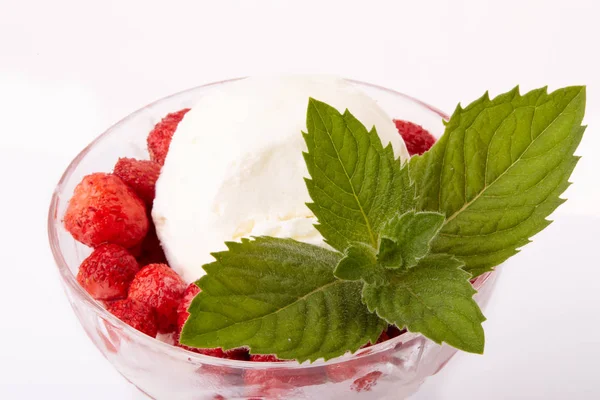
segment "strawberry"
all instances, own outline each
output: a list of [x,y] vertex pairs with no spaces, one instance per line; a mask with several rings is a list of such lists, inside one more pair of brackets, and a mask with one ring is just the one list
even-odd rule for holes
[[113,173],[117,176],[135,192],[139,198],[143,200],[147,206],[151,207],[155,197],[155,185],[160,173],[161,165],[153,161],[147,160],[138,160],[131,158],[119,158],[114,167]]
[[150,264],[167,264],[167,260],[161,245],[160,241],[157,236],[155,226],[151,218],[149,218],[149,226],[147,234],[141,242],[133,248],[129,249],[130,253],[135,256],[141,266],[144,266]]
[[152,308],[146,304],[130,299],[111,301],[107,306],[107,310],[124,322],[136,329],[152,337],[156,337],[157,333],[157,321]]
[[406,329],[404,329],[400,330],[397,326],[393,325],[389,325],[387,330],[385,333],[387,334],[388,338],[386,340],[394,338],[403,334],[407,332]]
[[235,360],[248,361],[249,359],[249,353],[247,349],[245,348],[235,348],[225,351],[224,352],[224,358]]
[[177,315],[177,308],[186,288],[186,284],[177,273],[172,270],[165,264],[149,264],[141,269],[136,275],[131,283],[129,290],[129,298],[145,304],[149,306],[155,311],[158,324],[158,331],[162,333],[169,333],[176,329]]
[[195,348],[184,345],[179,342],[179,337],[180,333],[175,334],[175,346],[179,347],[192,352],[209,356],[220,358],[230,359],[235,360],[248,361],[249,357],[248,350],[244,348],[237,348],[225,351],[220,348]]
[[248,361],[248,350],[241,348],[232,349],[227,351],[224,351],[220,348],[205,349],[193,348],[183,345],[179,343],[178,346],[190,351],[200,354],[211,356],[213,357],[229,359],[233,360]]
[[104,173],[95,173],[85,177],[76,187],[73,195],[69,202],[64,218],[65,227],[75,239],[89,246],[94,247],[104,243],[111,243],[120,245],[126,248],[132,247],[141,242],[148,230],[148,220],[144,204],[130,188],[117,176]]
[[394,120],[394,122],[398,131],[402,137],[406,145],[408,151],[411,156],[416,155],[421,155],[430,149],[436,141],[435,137],[433,136],[421,126],[408,121],[398,120]]
[[[209,356],[219,358],[227,358],[225,352],[220,348],[195,348],[184,345],[179,342],[179,337],[177,334],[176,341],[176,346],[195,353]],[[235,359],[237,358],[232,358]]]
[[257,362],[281,362],[285,361],[278,358],[274,355],[263,355],[257,354],[255,355],[251,354],[250,357],[250,361]]
[[191,283],[185,290],[182,298],[178,306],[177,311],[177,331],[180,332],[183,327],[189,316],[188,309],[192,301],[195,297],[201,290],[195,283]]
[[377,381],[383,374],[381,371],[373,371],[360,378],[356,379],[351,386],[351,390],[358,392],[369,391],[376,385]]
[[176,112],[170,113],[159,122],[149,134],[147,141],[147,145],[151,160],[155,161],[162,166],[163,165],[174,133],[178,125],[185,115],[190,109],[186,108]]
[[140,268],[136,260],[127,250],[120,246],[115,244],[103,244],[98,247],[82,262],[77,275],[77,280],[82,287],[96,300],[113,300],[126,298],[130,284],[134,277]]
[[387,334],[387,330],[385,331],[383,331],[379,337],[376,343],[377,344],[384,342],[390,339],[389,335]]

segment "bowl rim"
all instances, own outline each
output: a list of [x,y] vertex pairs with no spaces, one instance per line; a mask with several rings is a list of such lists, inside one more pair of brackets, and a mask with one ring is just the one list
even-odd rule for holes
[[[75,275],[70,269],[61,251],[59,242],[57,229],[62,223],[58,218],[59,192],[63,185],[70,177],[72,173],[93,147],[107,137],[115,127],[124,123],[156,104],[189,92],[229,83],[247,78],[247,76],[217,81],[182,90],[154,101],[125,116],[112,125],[83,148],[69,164],[63,173],[54,189],[49,207],[47,223],[49,244],[64,287],[69,286],[80,299],[95,313],[146,346],[168,354],[194,364],[212,365],[246,369],[302,369],[323,367],[356,360],[381,353],[396,347],[399,343],[406,343],[423,335],[407,332],[397,337],[361,350],[325,361],[321,359],[311,363],[299,363],[295,361],[269,362],[258,362],[224,359],[200,354],[169,344],[145,334],[128,325],[106,310],[102,303],[92,298],[78,283]],[[344,78],[345,80],[358,86],[365,86],[397,96],[402,97],[421,106],[438,115],[444,120],[448,120],[449,116],[441,110],[418,99],[398,91],[374,84],[352,79]],[[476,290],[484,286],[493,272],[480,275],[473,284]]]

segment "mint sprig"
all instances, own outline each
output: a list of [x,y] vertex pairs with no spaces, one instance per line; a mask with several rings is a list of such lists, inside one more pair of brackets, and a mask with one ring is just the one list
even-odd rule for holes
[[384,147],[374,126],[369,132],[347,109],[343,114],[329,105],[311,98],[308,103],[307,120],[307,131],[304,135],[308,150],[304,155],[310,178],[305,181],[313,203],[306,204],[318,219],[317,229],[329,245],[340,251],[344,251],[353,243],[364,243],[376,248],[380,230],[393,214],[414,209],[414,186],[410,185],[408,171],[402,170],[400,160],[395,158],[391,145]]
[[363,299],[371,311],[375,312],[387,321],[401,327],[406,327],[409,331],[421,333],[437,343],[445,342],[459,349],[474,353],[483,353],[484,345],[484,332],[481,324],[485,319],[479,307],[472,297],[475,291],[469,281],[470,274],[461,269],[463,263],[449,255],[432,255],[421,259],[415,267],[404,271],[389,272],[387,285],[377,285],[365,284],[363,291]]
[[[475,292],[469,282],[470,274],[460,269],[463,263],[449,256],[439,257],[419,263],[429,252],[429,244],[437,235],[445,220],[444,215],[436,212],[414,212],[414,197],[397,195],[401,193],[414,195],[412,182],[405,178],[408,169],[395,160],[391,146],[384,149],[374,128],[370,132],[347,110],[343,113],[317,100],[310,99],[307,114],[308,132],[305,136],[308,152],[305,156],[312,180],[306,181],[313,203],[309,204],[321,224],[317,226],[327,243],[343,245],[344,256],[334,270],[336,278],[363,282],[362,298],[369,309],[388,322],[422,333],[438,342],[445,341],[465,351],[483,352],[482,314],[472,297]],[[341,208],[354,206],[359,212],[347,213],[343,218],[324,209],[337,210],[331,204],[336,204]],[[352,179],[358,167],[371,173],[358,173],[360,183],[368,186],[357,185]],[[469,311],[468,318],[458,318],[448,310]],[[384,188],[389,191],[377,192],[366,190],[372,196],[360,196],[366,188]],[[330,192],[326,197],[314,189],[317,182]],[[380,173],[382,161],[389,160],[389,173]],[[322,223],[323,219],[336,222],[336,230]],[[340,235],[340,231],[347,232],[350,227],[353,235]],[[378,212],[371,218],[374,203]],[[374,157],[379,149],[384,156]],[[338,182],[336,190],[332,182]],[[390,187],[389,182],[397,183]]]
[[381,233],[382,239],[379,251],[378,258],[384,267],[391,269],[401,268],[406,269],[411,268],[417,264],[418,260],[428,254],[431,240],[436,237],[444,222],[445,218],[443,214],[432,212],[420,212],[410,211],[403,214],[392,217],[383,228]]
[[522,95],[516,89],[490,100],[487,94],[465,108],[459,106],[447,124],[445,134],[430,151],[402,166],[390,146],[384,147],[374,127],[369,131],[347,110],[343,113],[317,100],[309,99],[305,139],[308,151],[304,155],[310,176],[305,182],[312,200],[308,205],[318,219],[316,227],[334,251],[286,239],[264,237],[227,244],[228,250],[214,254],[216,261],[203,267],[208,273],[196,283],[203,289],[190,306],[190,315],[181,335],[181,343],[194,347],[250,347],[254,354],[275,354],[281,358],[301,361],[332,358],[375,341],[387,323],[419,333],[438,343],[444,342],[468,352],[482,353],[484,348],[483,315],[473,297],[475,292],[468,279],[491,269],[511,256],[535,234],[548,225],[547,216],[564,201],[558,197],[569,186],[568,179],[578,159],[573,155],[585,128],[581,126],[585,105],[585,88],[570,87],[547,94],[545,87]]
[[377,248],[361,243],[354,243],[347,248],[342,259],[336,267],[333,274],[338,278],[348,280],[362,280],[368,284],[381,285],[389,280],[386,269],[407,269],[417,265],[417,261],[429,253],[429,244],[441,227],[444,221],[444,216],[438,213],[409,211],[401,215],[394,216],[384,225],[380,234],[380,244]]
[[345,280],[356,281],[362,280],[367,283],[375,285],[380,285],[386,282],[385,270],[382,265],[378,262],[378,253],[372,246],[360,243],[355,243],[345,250],[344,256],[337,265],[334,271],[334,275],[338,278]]
[[439,235],[432,241],[433,252],[451,254],[464,261],[466,270],[477,276],[490,270],[518,252],[518,248],[530,242],[529,238],[551,224],[546,218],[564,201],[559,196],[569,185],[568,180],[579,158],[573,155],[586,128],[581,126],[585,108],[585,87],[575,86],[561,89],[549,94],[544,87],[520,96],[518,87],[491,100],[487,94],[464,108],[459,105],[446,125],[445,133],[429,152],[410,160],[410,174],[417,187],[418,210],[434,211],[446,214],[446,220]]
[[299,361],[334,358],[350,351],[355,351],[368,342],[375,343],[385,326],[384,322],[374,314],[370,313],[361,301],[361,285],[354,282],[338,280],[333,275],[333,268],[342,257],[339,253],[289,239],[260,237],[253,240],[243,239],[241,243],[227,243],[228,250],[213,254],[216,261],[203,267],[208,273],[196,283],[203,289],[192,302],[189,309],[190,316],[182,332],[180,340],[185,345],[204,348],[220,347],[228,349],[247,345],[254,354],[274,354],[283,359],[295,359]]

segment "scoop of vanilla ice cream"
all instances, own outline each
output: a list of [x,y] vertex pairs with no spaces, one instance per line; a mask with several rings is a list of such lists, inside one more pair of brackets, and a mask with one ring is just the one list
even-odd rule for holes
[[248,78],[226,85],[220,90],[202,97],[180,123],[174,135],[156,187],[156,194],[152,214],[158,235],[171,267],[190,283],[205,274],[201,266],[214,260],[210,253],[226,249],[224,242],[238,240],[243,237],[267,235],[277,237],[286,237],[318,245],[325,245],[320,234],[313,226],[317,219],[305,205],[310,199],[303,177],[309,177],[302,153],[306,148],[301,132],[306,130],[306,114],[309,97],[328,103],[342,112],[347,109],[369,129],[374,125],[384,145],[391,143],[396,156],[406,161],[409,157],[406,148],[391,119],[374,101],[352,84],[340,78],[325,76],[288,76],[290,77]]

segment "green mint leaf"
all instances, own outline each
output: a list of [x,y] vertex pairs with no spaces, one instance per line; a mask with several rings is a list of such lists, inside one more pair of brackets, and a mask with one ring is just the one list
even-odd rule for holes
[[391,269],[395,269],[403,267],[405,263],[402,254],[402,249],[395,240],[390,239],[385,237],[381,237],[380,242],[379,250],[377,254],[377,263],[384,268]]
[[518,248],[530,242],[529,238],[551,224],[546,218],[564,201],[559,196],[569,185],[568,180],[578,160],[574,153],[585,131],[581,124],[584,115],[586,95],[584,87],[567,87],[548,94],[546,88],[538,89],[523,95],[519,94],[518,88],[492,99],[486,94],[465,108],[458,106],[448,123],[443,137],[423,156],[412,158],[409,166],[410,174],[417,187],[418,203],[417,209],[445,213],[446,220],[439,234],[431,244],[433,252],[452,254],[465,262],[465,269],[475,276],[490,270],[518,252]]
[[346,250],[344,258],[339,262],[334,271],[334,275],[338,278],[346,280],[356,281],[361,279],[368,283],[376,285],[382,285],[385,281],[384,270],[377,264],[377,252],[369,245],[357,243],[352,245]]
[[382,239],[378,255],[381,265],[388,269],[402,268],[407,269],[416,265],[419,259],[420,259],[429,253],[429,245],[433,238],[437,235],[445,220],[444,214],[432,212],[418,212],[410,211],[400,215],[395,216],[385,225],[381,233]]
[[463,263],[451,256],[438,254],[423,257],[415,267],[407,270],[388,271],[391,278],[389,284],[381,286],[365,285],[362,293],[364,301],[370,310],[377,313],[381,318],[400,327],[405,327],[412,332],[418,332],[438,343],[445,342],[459,349],[474,353],[483,353],[484,345],[484,332],[481,324],[485,319],[479,307],[472,297],[475,291],[469,281],[470,274],[461,269]]
[[337,278],[354,281],[361,280],[369,284],[378,286],[386,283],[390,280],[386,273],[386,269],[407,269],[416,265],[419,259],[428,254],[430,242],[440,229],[444,221],[444,217],[441,213],[427,212],[418,212],[411,211],[392,217],[382,229],[380,242],[378,251],[368,244],[360,243],[353,243],[346,250],[342,259],[335,268],[334,274]]
[[401,169],[400,161],[395,159],[391,145],[384,148],[374,126],[369,132],[348,110],[342,114],[329,105],[311,98],[308,105],[307,116],[307,131],[304,135],[308,150],[304,155],[308,170],[311,178],[306,180],[307,187],[313,202],[307,205],[319,220],[316,227],[329,245],[342,252],[353,243],[365,243],[377,248],[381,227],[395,212],[403,212],[414,208],[414,188],[411,184],[406,168]]
[[375,342],[386,324],[369,311],[361,300],[362,283],[338,280],[333,276],[333,269],[342,256],[326,249],[288,239],[261,237],[252,240],[245,239],[240,243],[227,242],[228,250],[214,254],[216,261],[203,266],[207,274],[196,283],[203,289],[190,304],[190,316],[183,329],[180,342],[188,346],[204,348],[220,347],[227,349],[248,345],[254,354],[274,354],[283,359],[295,359],[300,362],[322,358],[328,359],[342,355],[348,351],[354,352],[369,341]]

